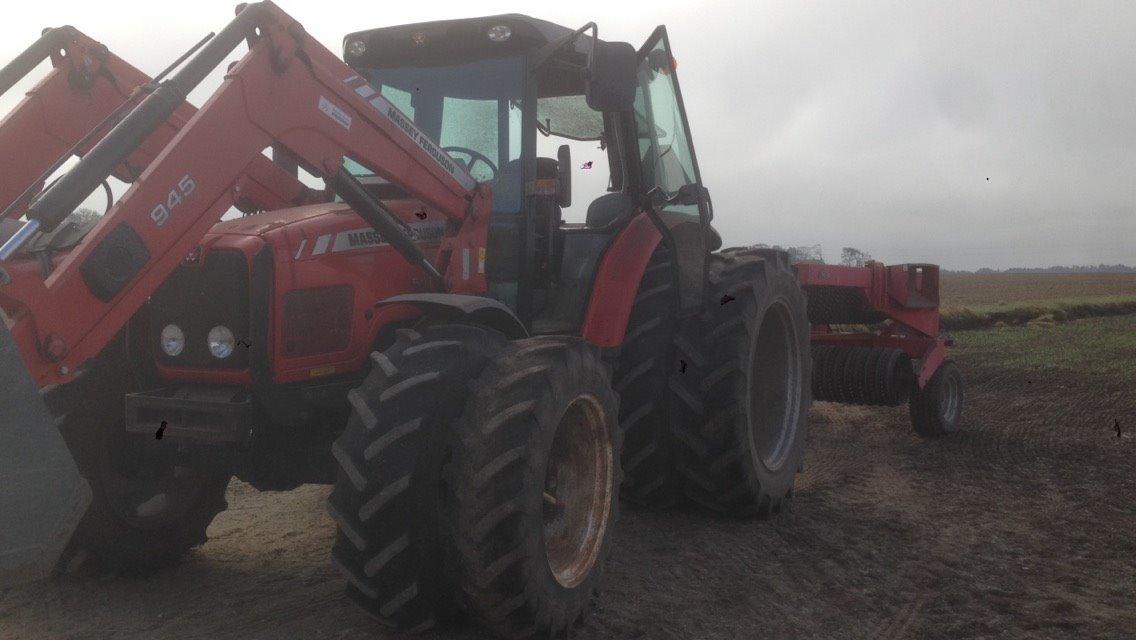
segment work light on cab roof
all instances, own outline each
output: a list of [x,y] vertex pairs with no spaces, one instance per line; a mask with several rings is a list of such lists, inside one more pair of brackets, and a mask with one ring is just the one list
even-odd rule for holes
[[487,31],[487,35],[488,39],[494,42],[506,42],[512,35],[512,29],[506,25],[500,24],[490,27]]

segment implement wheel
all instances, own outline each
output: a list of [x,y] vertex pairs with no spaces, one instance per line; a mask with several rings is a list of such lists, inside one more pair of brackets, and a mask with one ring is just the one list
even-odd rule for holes
[[960,369],[953,360],[944,360],[924,388],[915,390],[910,400],[909,407],[913,427],[916,434],[925,438],[938,438],[957,432],[961,423],[963,399],[963,381]]
[[677,469],[683,478],[686,496],[711,510],[732,515],[764,517],[788,508],[796,474],[802,466],[811,396],[810,334],[804,295],[784,252],[759,249],[727,249],[709,256],[709,299],[706,310],[685,323],[676,338],[680,356],[689,366],[671,376],[674,405],[671,416],[678,449]]
[[486,629],[509,638],[560,637],[584,615],[596,594],[618,509],[620,439],[617,420],[618,404],[606,368],[592,348],[575,338],[543,337],[515,341],[477,380],[458,426],[446,483],[451,499],[453,547],[457,554],[454,582],[466,612]]

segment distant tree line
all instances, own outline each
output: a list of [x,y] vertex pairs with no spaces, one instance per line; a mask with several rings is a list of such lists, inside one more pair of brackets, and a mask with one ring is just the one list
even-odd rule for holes
[[[982,268],[975,270],[955,270],[941,269],[942,274],[1084,274],[1105,273],[1136,274],[1136,267],[1123,264],[1102,264],[1095,265],[1084,265],[1066,266],[1058,265],[1046,267],[1015,267],[1002,270],[987,268]],[[804,263],[825,264],[821,244],[785,247],[778,245],[756,244],[753,248],[770,248],[788,252],[793,263]],[[864,266],[875,259],[867,252],[854,247],[842,247],[839,264],[846,266]]]
[[[792,262],[799,263],[826,264],[823,255],[821,244],[812,245],[784,247],[777,245],[756,244],[754,248],[770,248],[787,252]],[[864,266],[873,260],[872,256],[865,251],[852,247],[843,247],[839,264],[846,266]]]
[[825,264],[821,245],[817,245],[790,247],[784,247],[777,245],[756,244],[751,246],[754,248],[769,248],[782,251],[786,251],[790,257],[790,261],[794,263],[804,263]]

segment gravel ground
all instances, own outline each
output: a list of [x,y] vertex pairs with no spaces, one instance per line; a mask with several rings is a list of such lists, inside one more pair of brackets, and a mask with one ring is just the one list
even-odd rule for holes
[[[692,511],[664,513],[625,510],[598,609],[576,636],[583,638],[1136,638],[1136,536],[1136,392],[1080,375],[1034,379],[990,371],[967,371],[971,390],[963,433],[944,441],[924,442],[910,433],[905,409],[868,409],[816,404],[809,448],[793,512],[768,522],[722,520]],[[340,578],[326,561],[334,529],[322,506],[329,488],[309,485],[288,493],[259,493],[236,481],[229,489],[230,508],[210,528],[210,541],[177,570],[149,578],[64,577],[0,593],[0,638],[200,638],[249,640],[291,638],[390,638],[342,596]],[[1113,419],[1126,420],[1130,430],[1117,437]],[[466,630],[438,638],[479,638]]]

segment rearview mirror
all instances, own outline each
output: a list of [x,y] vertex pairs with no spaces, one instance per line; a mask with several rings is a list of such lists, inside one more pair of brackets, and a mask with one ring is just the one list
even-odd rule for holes
[[697,183],[689,183],[681,186],[675,195],[668,202],[683,205],[699,205],[710,202],[710,198],[708,189]]
[[662,187],[657,186],[648,191],[647,196],[654,202],[661,202],[667,205],[686,205],[690,206],[706,204],[710,204],[710,194],[707,188],[697,183],[688,183],[683,185],[672,195],[668,196]]
[[556,196],[558,205],[562,208],[566,208],[571,206],[572,198],[572,167],[570,147],[567,145],[560,145],[558,149],[557,158],[557,191]]
[[594,48],[591,56],[585,84],[585,94],[587,106],[599,112],[619,112],[631,110],[634,102],[638,64],[637,52],[630,44],[622,42],[606,42],[593,40]]

